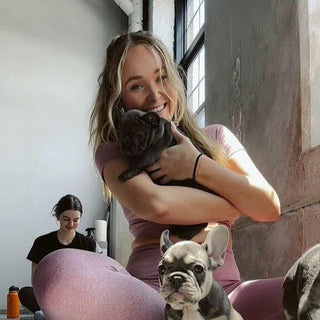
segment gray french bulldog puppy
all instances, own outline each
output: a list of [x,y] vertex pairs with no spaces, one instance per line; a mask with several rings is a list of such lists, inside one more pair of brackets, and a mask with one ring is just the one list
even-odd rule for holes
[[143,171],[157,161],[160,157],[160,153],[166,148],[176,143],[171,130],[171,123],[160,117],[154,112],[146,112],[136,109],[132,109],[125,112],[117,111],[115,124],[121,153],[126,156],[130,163],[130,167],[119,175],[119,180],[125,182]]
[[320,320],[320,244],[317,244],[308,250],[295,262],[286,275],[283,285],[283,301],[284,312],[287,320]]
[[238,320],[244,320],[241,316],[232,306],[224,290],[213,278],[213,270],[224,264],[225,254],[229,239],[229,233],[228,228],[223,225],[217,225],[208,235],[204,243],[202,245],[192,241],[183,241],[173,244],[169,238],[169,231],[165,230],[161,235],[160,246],[163,255],[158,267],[158,271],[160,287],[160,292],[167,302],[166,309],[166,320]]
[[[115,125],[121,153],[129,160],[130,167],[119,175],[118,179],[123,182],[128,180],[140,173],[157,161],[160,157],[160,153],[166,148],[175,145],[176,141],[173,136],[170,122],[162,118],[157,114],[153,112],[146,112],[136,109],[132,109],[124,112],[115,107]],[[206,227],[206,223],[201,224],[181,226],[183,225],[174,225],[169,228],[171,232],[183,239],[190,239],[202,229]],[[197,188],[212,193],[212,191],[190,179],[179,181],[171,181],[169,185],[179,185]]]

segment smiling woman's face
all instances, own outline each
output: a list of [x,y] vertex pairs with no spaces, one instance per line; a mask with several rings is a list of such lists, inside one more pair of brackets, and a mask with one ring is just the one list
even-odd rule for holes
[[171,122],[176,109],[177,99],[177,91],[172,87],[167,78],[167,72],[164,64],[158,54],[147,47],[147,46],[141,44],[130,48],[127,54],[122,73],[122,87],[121,98],[123,106],[125,110],[138,109],[145,111],[152,111],[158,113],[159,116]]
[[79,226],[81,215],[80,211],[74,210],[67,210],[63,212],[62,212],[59,217],[60,226],[60,230],[66,232],[75,232]]

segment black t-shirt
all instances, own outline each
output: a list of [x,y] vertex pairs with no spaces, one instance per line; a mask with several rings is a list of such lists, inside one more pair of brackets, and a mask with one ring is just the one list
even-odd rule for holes
[[39,264],[40,260],[50,253],[59,249],[69,248],[80,249],[95,252],[96,248],[96,244],[94,240],[88,237],[87,237],[80,233],[76,232],[75,236],[71,243],[67,245],[60,243],[57,236],[57,231],[54,231],[47,234],[43,235],[39,237],[35,240],[31,249],[27,257],[27,259],[33,262]]

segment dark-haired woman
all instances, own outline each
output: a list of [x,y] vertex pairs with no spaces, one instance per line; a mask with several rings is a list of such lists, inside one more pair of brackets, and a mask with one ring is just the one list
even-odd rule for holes
[[[83,211],[81,201],[75,196],[69,194],[62,197],[52,209],[52,215],[55,216],[61,227],[57,230],[36,238],[30,251],[27,257],[32,263],[32,270],[31,281],[33,284],[33,276],[39,262],[50,253],[57,250],[68,248],[85,250],[95,252],[96,250],[96,244],[94,240],[76,231],[79,225]],[[35,314],[35,319],[41,319],[41,312],[38,312],[40,309],[34,294],[33,287],[23,287],[19,292],[19,297],[21,304],[27,308]]]

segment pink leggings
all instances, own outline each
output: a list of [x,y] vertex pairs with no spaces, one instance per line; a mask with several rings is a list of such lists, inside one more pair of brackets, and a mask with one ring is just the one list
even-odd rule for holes
[[[72,249],[62,249],[51,253],[42,260],[37,267],[34,279],[34,289],[37,300],[48,320],[105,320],[109,319],[116,320],[164,320],[165,301],[156,290],[142,281],[134,277],[116,261],[108,257],[87,251]],[[237,287],[228,295],[233,305],[246,320],[284,320],[281,303],[282,289],[282,278],[276,278],[238,283]]]

